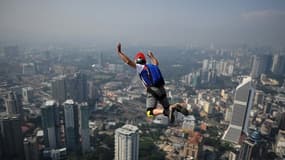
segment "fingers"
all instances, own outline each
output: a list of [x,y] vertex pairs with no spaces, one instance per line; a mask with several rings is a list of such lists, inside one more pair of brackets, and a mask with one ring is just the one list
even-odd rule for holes
[[147,55],[150,57],[154,56],[152,55],[154,54],[150,51],[149,50]]
[[119,42],[117,46],[117,52],[119,52],[120,54],[121,50],[121,43]]

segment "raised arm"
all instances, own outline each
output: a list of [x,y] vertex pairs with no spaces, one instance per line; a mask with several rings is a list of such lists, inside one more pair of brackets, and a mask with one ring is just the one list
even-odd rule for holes
[[117,52],[120,58],[127,64],[133,68],[136,68],[136,64],[127,56],[121,51],[121,45],[122,44],[118,43],[117,48]]
[[148,55],[148,56],[151,60],[152,64],[157,65],[159,64],[158,60],[156,58],[150,50],[147,55]]

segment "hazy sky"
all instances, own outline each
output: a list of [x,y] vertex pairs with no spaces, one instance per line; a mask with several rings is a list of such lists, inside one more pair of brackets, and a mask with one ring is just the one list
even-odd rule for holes
[[285,47],[285,0],[99,0],[0,0],[0,40],[29,40],[70,41],[77,40],[82,41],[95,40],[96,42],[113,43],[120,41],[127,44],[158,45],[175,45],[184,46],[188,44],[210,45],[210,43],[217,44],[240,44],[244,43],[255,44],[272,44]]

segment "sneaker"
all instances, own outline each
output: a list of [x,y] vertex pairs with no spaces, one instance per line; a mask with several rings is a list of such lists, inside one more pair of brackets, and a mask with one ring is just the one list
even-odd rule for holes
[[174,107],[170,107],[169,109],[169,113],[168,118],[169,116],[169,122],[172,123],[175,121],[175,115],[174,117],[175,108]]
[[177,104],[175,108],[176,110],[177,111],[181,113],[186,116],[190,114],[189,113],[187,109],[179,104]]

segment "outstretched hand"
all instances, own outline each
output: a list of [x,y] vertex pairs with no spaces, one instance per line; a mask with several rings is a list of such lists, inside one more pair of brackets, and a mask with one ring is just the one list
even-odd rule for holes
[[121,43],[118,43],[117,48],[117,52],[120,53],[121,53]]
[[149,50],[147,55],[149,55],[147,56],[151,58],[152,56],[153,58],[153,53],[150,51]]

